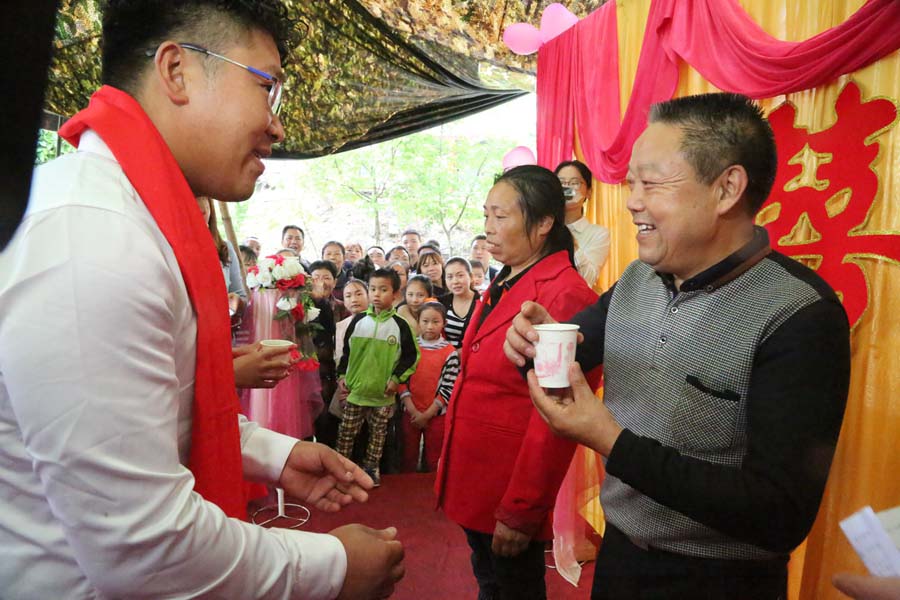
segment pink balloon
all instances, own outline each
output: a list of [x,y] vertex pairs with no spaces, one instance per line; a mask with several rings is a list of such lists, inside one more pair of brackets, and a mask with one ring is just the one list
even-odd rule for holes
[[541,41],[545,43],[550,40],[556,37],[576,24],[580,20],[577,16],[570,12],[566,7],[559,3],[553,3],[543,11],[541,19],[540,33]]
[[531,149],[525,146],[517,146],[505,154],[502,160],[502,166],[504,171],[508,170],[515,167],[523,165],[532,165],[536,164],[536,159],[534,154]]
[[503,37],[503,41],[510,49],[513,52],[520,55],[526,55],[534,53],[539,49],[542,42],[541,32],[532,25],[525,23],[516,23],[509,26],[504,30]]

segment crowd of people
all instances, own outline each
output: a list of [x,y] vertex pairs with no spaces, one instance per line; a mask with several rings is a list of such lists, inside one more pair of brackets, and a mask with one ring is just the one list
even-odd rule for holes
[[[771,249],[766,232],[753,223],[775,180],[773,132],[754,102],[732,93],[689,97],[656,104],[628,164],[628,209],[637,228],[639,257],[601,297],[593,289],[609,253],[609,232],[584,218],[593,178],[584,163],[566,160],[554,172],[534,165],[510,168],[495,181],[484,203],[484,231],[473,238],[468,256],[444,256],[438,243],[409,228],[391,248],[330,240],[316,257],[305,256],[305,230],[287,223],[275,244],[248,236],[237,250],[217,232],[213,202],[247,200],[274,145],[286,136],[279,115],[289,18],[280,2],[182,2],[162,15],[155,1],[108,2],[104,12],[103,86],[61,132],[79,150],[37,169],[26,220],[0,261],[0,483],[6,507],[0,513],[0,584],[8,597],[384,598],[404,575],[403,546],[394,527],[378,531],[353,523],[323,534],[257,527],[244,520],[255,482],[278,488],[321,511],[366,501],[386,470],[435,470],[437,503],[465,532],[480,598],[545,599],[544,556],[556,495],[578,442],[606,457],[607,476],[602,489],[606,525],[591,598],[784,598],[789,554],[809,532],[819,506],[840,430],[849,382],[849,326],[837,294],[814,272]],[[581,326],[568,388],[543,389],[534,374],[536,326],[565,321]],[[291,298],[279,286],[247,291],[240,269],[269,260],[279,268]],[[864,593],[867,582],[844,577],[838,585]],[[287,316],[303,326],[284,332]],[[594,395],[603,376],[604,400]]]
[[[434,470],[442,438],[441,424],[458,370],[459,352],[468,327],[482,296],[505,263],[496,258],[498,243],[480,232],[471,239],[468,256],[445,256],[439,242],[411,228],[402,231],[388,251],[378,244],[364,249],[359,242],[331,240],[322,245],[318,256],[305,255],[307,232],[298,225],[288,224],[282,227],[280,240],[264,251],[260,237],[246,236],[239,248],[244,269],[255,266],[260,256],[275,253],[294,255],[310,276],[323,330],[315,339],[321,387],[287,385],[272,393],[275,397],[254,413],[252,403],[246,406],[249,417],[271,427],[270,415],[281,412],[271,406],[272,402],[292,406],[290,413],[301,423],[281,432],[324,443],[339,450],[345,456],[358,458],[377,486],[381,485],[381,472]],[[590,196],[592,175],[587,165],[578,161],[565,161],[554,170],[565,197],[564,212],[558,223],[572,234],[574,265],[589,287],[595,284],[608,256],[609,230],[589,222],[584,216],[584,205]],[[234,250],[218,231],[209,200],[200,201],[217,246],[233,309],[232,317],[238,324],[248,302]],[[404,320],[396,334],[402,359],[391,365],[393,346],[375,352],[369,343],[363,343],[355,324],[367,315],[388,321],[396,314]],[[436,346],[458,351],[444,354],[447,364],[420,368],[413,351]],[[374,381],[367,353],[385,354],[385,372]],[[386,299],[369,284],[375,273],[379,282],[392,284]],[[240,346],[253,341],[247,331],[236,328],[235,340]],[[423,338],[422,319],[430,325],[439,318],[441,327]],[[433,407],[425,403],[424,396],[430,394]],[[357,375],[366,372],[365,386]],[[380,388],[375,399],[372,386]],[[352,352],[353,346],[367,347]]]

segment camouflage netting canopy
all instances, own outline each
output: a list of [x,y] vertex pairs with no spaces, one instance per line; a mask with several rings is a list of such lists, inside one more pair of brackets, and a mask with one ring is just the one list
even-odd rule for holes
[[[534,57],[514,56],[501,41],[504,27],[516,22],[539,24],[541,12],[552,0],[283,0],[299,27],[302,40],[286,66],[286,99],[281,114],[288,136],[275,155],[284,158],[308,158],[339,152],[405,135],[490,108],[526,93],[534,86]],[[98,0],[61,0],[45,107],[49,112],[69,117],[87,104],[90,94],[100,86],[100,9]],[[606,0],[574,0],[566,3],[570,11],[583,18]]]

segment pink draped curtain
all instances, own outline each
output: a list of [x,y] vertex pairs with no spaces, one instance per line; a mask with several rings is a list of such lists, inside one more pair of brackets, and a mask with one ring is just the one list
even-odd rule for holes
[[764,98],[816,87],[869,64],[900,48],[900,3],[896,0],[870,0],[846,22],[801,42],[784,42],[769,35],[748,16],[737,0],[653,0],[631,96],[623,119],[619,113],[618,47],[615,2],[609,2],[546,45],[539,51],[537,89],[538,98],[537,137],[538,163],[549,168],[573,156],[576,124],[584,158],[598,180],[616,184],[625,177],[632,144],[644,128],[651,104],[672,98],[678,82],[678,58],[684,60],[719,89]]

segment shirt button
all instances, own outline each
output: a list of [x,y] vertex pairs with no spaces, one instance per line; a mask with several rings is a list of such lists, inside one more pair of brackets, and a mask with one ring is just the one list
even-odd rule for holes
[[715,288],[711,285],[707,285],[704,290],[708,293],[712,293],[714,289]]
[[478,352],[480,348],[480,343],[477,342],[472,345],[471,350],[473,352]]
[[673,314],[677,314],[678,312],[678,308],[677,306],[673,306],[672,308],[671,306],[671,313]]
[[667,341],[667,336],[663,335],[662,334],[659,338],[659,342],[664,345]]

